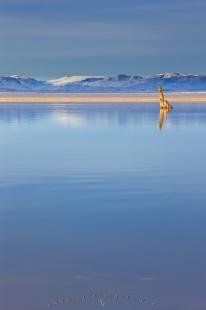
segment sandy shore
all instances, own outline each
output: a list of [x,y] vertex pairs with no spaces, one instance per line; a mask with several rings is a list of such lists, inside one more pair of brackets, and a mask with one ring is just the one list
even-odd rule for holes
[[[0,93],[0,103],[153,103],[158,101],[158,93],[124,93],[120,94],[112,93],[100,93],[96,94],[92,93]],[[185,92],[183,93],[167,93],[166,95],[168,99],[171,103],[176,102],[195,103],[193,102],[202,103],[206,103],[206,92],[199,93],[191,92]]]

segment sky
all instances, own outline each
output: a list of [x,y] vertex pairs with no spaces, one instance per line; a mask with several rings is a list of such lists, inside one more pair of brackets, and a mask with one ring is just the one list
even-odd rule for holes
[[114,75],[122,73],[128,74],[147,75],[164,72],[173,72],[206,74],[206,37],[205,33],[206,25],[206,0],[200,0],[116,0],[0,0],[0,76],[18,74],[42,78],[57,77],[67,75]]

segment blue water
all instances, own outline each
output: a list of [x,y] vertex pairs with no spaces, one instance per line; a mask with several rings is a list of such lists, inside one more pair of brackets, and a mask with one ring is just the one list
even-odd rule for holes
[[202,310],[206,309],[206,168],[206,104],[174,104],[174,110],[167,115],[159,115],[158,106],[154,104],[52,104],[48,105],[28,104],[0,104],[0,310],[39,310],[48,309],[48,303],[52,309],[115,309]]

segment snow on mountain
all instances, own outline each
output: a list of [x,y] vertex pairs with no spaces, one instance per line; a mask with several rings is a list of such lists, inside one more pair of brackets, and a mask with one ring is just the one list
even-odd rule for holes
[[[68,84],[79,82],[86,80],[92,79],[94,78],[93,76],[66,76],[64,77],[63,77],[56,79],[49,80],[48,82],[55,86],[64,86]],[[102,77],[95,77],[95,78],[104,78]]]
[[32,78],[15,75],[6,77],[0,77],[0,91],[5,92],[11,91],[24,92],[97,92],[149,92],[156,91],[160,85],[167,91],[206,91],[206,75],[181,74],[177,73],[163,73],[145,77],[135,75],[129,75],[121,74],[117,76],[67,76],[56,79],[45,81]]

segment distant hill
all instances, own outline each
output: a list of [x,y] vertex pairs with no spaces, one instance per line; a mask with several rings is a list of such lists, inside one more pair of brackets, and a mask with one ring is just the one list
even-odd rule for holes
[[180,73],[165,73],[144,77],[136,75],[129,75],[121,74],[117,76],[67,76],[56,79],[44,81],[28,77],[18,76],[19,75],[0,77],[0,91],[3,92],[79,92],[77,93],[86,92],[96,93],[99,92],[116,92],[114,93],[123,92],[152,92],[157,90],[160,85],[164,88],[165,91],[206,91],[206,75],[178,74]]

